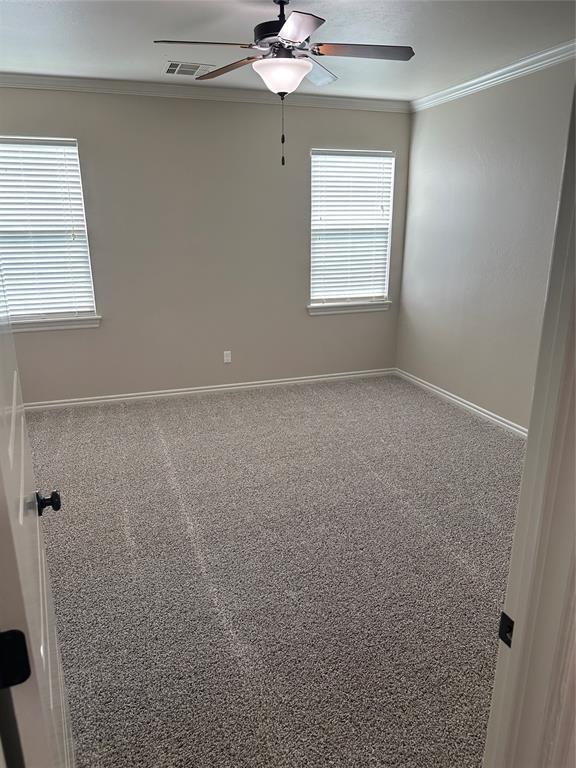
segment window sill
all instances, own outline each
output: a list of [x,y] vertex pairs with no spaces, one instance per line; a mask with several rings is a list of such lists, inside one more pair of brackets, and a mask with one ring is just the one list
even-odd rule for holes
[[392,301],[388,299],[380,301],[356,303],[351,302],[316,304],[311,304],[307,305],[307,310],[310,315],[341,314],[348,313],[386,311],[390,308]]
[[15,320],[11,321],[10,325],[12,332],[44,331],[61,330],[67,330],[99,327],[102,318],[98,315],[92,315],[83,317],[50,318],[22,320]]

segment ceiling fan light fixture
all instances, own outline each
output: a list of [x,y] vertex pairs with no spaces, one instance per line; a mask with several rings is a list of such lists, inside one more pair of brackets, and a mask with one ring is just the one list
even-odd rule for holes
[[313,66],[312,62],[306,58],[302,57],[300,58],[274,57],[253,62],[252,67],[262,79],[269,90],[276,94],[289,94],[296,90],[304,78],[311,70]]

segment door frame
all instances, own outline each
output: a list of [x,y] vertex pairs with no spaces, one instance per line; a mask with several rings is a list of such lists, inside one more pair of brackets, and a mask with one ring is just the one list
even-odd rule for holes
[[487,768],[563,768],[574,764],[570,761],[574,748],[574,628],[575,593],[574,488],[574,407],[575,219],[575,181],[574,108],[573,104],[540,346],[533,402],[504,610],[515,621],[511,647],[500,644],[483,765]]

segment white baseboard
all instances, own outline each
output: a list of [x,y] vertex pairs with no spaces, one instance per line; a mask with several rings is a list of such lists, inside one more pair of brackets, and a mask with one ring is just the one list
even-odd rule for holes
[[25,403],[24,408],[28,411],[109,403],[172,397],[191,394],[232,391],[246,389],[253,389],[285,385],[350,379],[381,376],[396,373],[395,368],[385,368],[299,377],[277,379],[183,388],[167,390],[127,393],[122,394]]
[[423,388],[428,390],[449,401],[478,415],[483,418],[525,438],[527,437],[528,431],[526,428],[458,396],[431,383],[400,369],[395,369],[394,373],[400,377],[405,379]]
[[384,368],[310,376],[203,386],[154,391],[126,393],[121,394],[25,403],[24,407],[26,411],[61,408],[172,397],[184,395],[252,389],[286,385],[382,376],[389,375],[396,375],[436,394],[443,398],[523,437],[527,437],[527,429],[515,423],[411,374],[398,368]]

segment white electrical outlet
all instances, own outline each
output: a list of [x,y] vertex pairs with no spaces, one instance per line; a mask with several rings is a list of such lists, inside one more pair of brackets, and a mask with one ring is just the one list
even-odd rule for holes
[[224,363],[227,364],[232,362],[232,360],[231,351],[224,351]]

